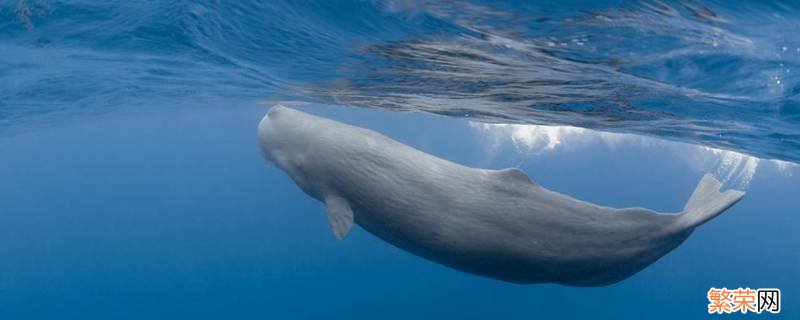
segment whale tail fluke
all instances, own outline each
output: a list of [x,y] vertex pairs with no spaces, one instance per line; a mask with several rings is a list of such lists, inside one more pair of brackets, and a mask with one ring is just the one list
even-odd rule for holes
[[721,183],[709,174],[706,174],[700,181],[684,208],[678,219],[684,228],[692,228],[700,225],[715,217],[741,200],[745,193],[738,190],[728,190],[720,192]]

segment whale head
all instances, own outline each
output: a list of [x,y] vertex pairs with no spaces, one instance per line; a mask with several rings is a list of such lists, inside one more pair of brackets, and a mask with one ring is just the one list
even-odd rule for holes
[[[354,137],[364,133],[348,129],[346,125],[282,106],[276,105],[270,109],[261,121],[258,128],[258,136],[263,157],[276,165],[290,176],[305,193],[325,203],[329,222],[334,235],[338,239],[343,239],[352,227],[354,220],[354,213],[348,200],[341,196],[336,181],[341,182],[343,174],[348,175],[353,172],[353,167],[347,165],[348,155],[358,153],[359,149],[349,149],[345,147],[353,143]],[[351,143],[342,145],[339,141],[345,141]]]
[[313,196],[319,195],[316,189],[311,185],[309,177],[311,169],[309,158],[310,153],[315,149],[312,145],[316,137],[313,129],[317,117],[279,105],[272,107],[262,119],[258,127],[258,136],[262,156],[267,160],[273,163],[288,174],[305,192]]

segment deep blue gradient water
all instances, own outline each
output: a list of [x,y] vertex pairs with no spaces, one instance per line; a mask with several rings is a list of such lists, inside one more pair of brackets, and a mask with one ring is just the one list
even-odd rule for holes
[[[0,0],[0,319],[266,319],[441,318],[480,319],[583,318],[664,319],[708,317],[706,293],[710,287],[776,287],[784,290],[781,315],[750,315],[746,317],[800,319],[800,215],[800,35],[800,6],[795,2],[718,1],[632,2],[562,1],[538,4],[521,1],[50,1]],[[683,245],[629,280],[604,288],[574,288],[555,285],[514,285],[460,273],[401,251],[356,227],[343,242],[333,239],[322,205],[304,194],[284,173],[260,158],[254,129],[270,104],[278,102],[375,130],[427,152],[466,165],[489,168],[519,167],[546,188],[606,206],[642,206],[671,213],[680,210],[700,177],[709,171],[730,187],[748,191],[744,201],[697,230]]]

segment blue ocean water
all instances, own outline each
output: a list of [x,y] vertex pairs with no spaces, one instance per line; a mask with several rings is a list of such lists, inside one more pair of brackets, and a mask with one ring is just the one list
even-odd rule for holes
[[[800,186],[800,35],[800,7],[796,2],[697,1],[563,1],[548,3],[473,1],[35,1],[0,1],[0,319],[267,318],[271,319],[362,318],[624,318],[706,318],[709,287],[781,288],[783,313],[745,316],[800,319],[800,237],[797,233]],[[611,206],[643,206],[661,211],[680,211],[700,176],[709,171],[730,187],[747,191],[746,199],[695,232],[683,245],[634,277],[605,288],[574,288],[548,284],[520,286],[461,273],[408,254],[357,228],[343,241],[333,239],[321,204],[302,193],[284,173],[260,158],[254,129],[269,106],[277,102],[375,130],[427,152],[466,165],[490,168],[520,167],[542,186],[588,201]]]

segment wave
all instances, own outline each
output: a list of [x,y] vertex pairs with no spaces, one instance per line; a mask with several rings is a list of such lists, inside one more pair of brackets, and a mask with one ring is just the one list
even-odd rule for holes
[[153,1],[144,2],[24,1],[0,2],[0,115],[0,125],[13,125],[48,115],[77,114],[113,111],[121,105],[163,106],[165,101],[187,101],[234,98],[288,100],[410,111],[423,111],[492,123],[562,125],[653,136],[774,159],[800,162],[800,39],[793,32],[800,24],[800,8],[795,5],[727,2],[661,1],[626,2],[617,6],[592,2],[554,5],[522,2],[448,1],[232,1]]

